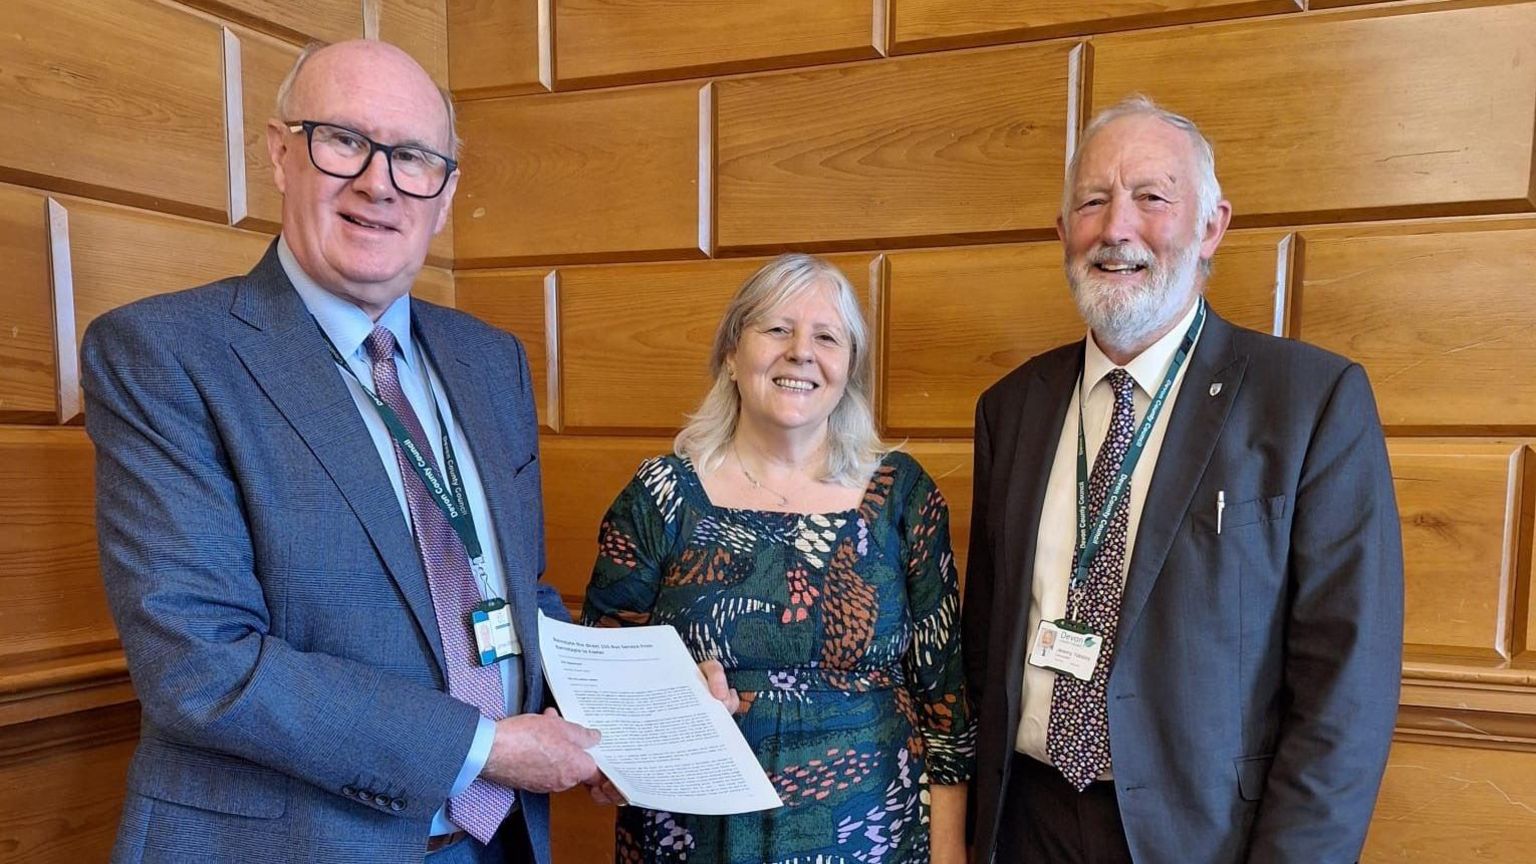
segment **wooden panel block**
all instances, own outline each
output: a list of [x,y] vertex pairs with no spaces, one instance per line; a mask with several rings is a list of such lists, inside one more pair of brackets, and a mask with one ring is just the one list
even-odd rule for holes
[[950,539],[963,584],[969,537],[973,490],[974,454],[971,441],[911,441],[900,448],[914,456],[935,481],[948,503],[950,511]]
[[79,386],[79,358],[77,334],[75,327],[75,305],[73,283],[73,266],[68,224],[68,213],[59,201],[50,197],[47,202],[49,227],[50,265],[53,293],[53,326],[56,372],[57,422],[64,423],[81,416],[83,404]]
[[540,0],[447,0],[449,77],[454,94],[460,99],[540,91],[546,89],[550,78],[546,73],[541,80],[541,71],[551,53],[546,39],[541,39]]
[[1452,427],[1477,430],[1536,428],[1536,384],[1528,373],[1536,362],[1536,310],[1528,301],[1531,271],[1536,265],[1536,229],[1434,231],[1432,222],[1403,229],[1414,233],[1350,236],[1347,229],[1305,231],[1301,280],[1292,335],[1355,359],[1369,371],[1384,423],[1397,432]]
[[282,219],[282,198],[274,182],[272,166],[267,147],[266,124],[276,113],[275,101],[279,86],[297,58],[299,50],[292,45],[252,31],[243,29],[234,31],[238,40],[241,82],[241,112],[243,121],[244,187],[244,214],[231,212],[232,221],[240,227],[276,233]]
[[1002,50],[916,57],[883,62],[717,82],[717,243],[722,250],[780,250],[787,247],[836,248],[874,239],[901,246],[936,240],[1047,238],[1057,214],[1068,133],[1069,103],[1078,50],[1064,43]]
[[52,423],[56,415],[56,373],[52,282],[49,264],[49,238],[46,198],[20,189],[0,188],[0,272],[5,274],[5,289],[0,291],[0,423]]
[[93,450],[83,430],[0,427],[0,540],[0,669],[23,662],[55,660],[110,644],[115,636],[99,577],[94,512]]
[[1393,747],[1361,861],[1374,864],[1444,861],[1473,861],[1506,864],[1529,861],[1531,837],[1536,836],[1536,753],[1502,749],[1495,750],[1399,741]]
[[[890,253],[885,304],[883,425],[891,434],[970,435],[976,402],[982,391],[1029,358],[1061,344],[1081,339],[1085,331],[1063,274],[1061,245],[1056,242]],[[1217,252],[1208,295],[1214,308],[1236,324],[1273,333],[1288,247],[1286,232],[1271,231],[1233,231]]]
[[71,715],[106,707],[136,704],[137,698],[128,674],[126,660],[117,640],[110,639],[97,644],[59,647],[75,653],[61,655],[57,652],[29,658],[20,658],[0,669],[0,727]]
[[439,267],[451,268],[454,262],[453,217],[452,210],[450,210],[448,219],[445,223],[443,230],[433,237],[429,246],[427,258],[428,263]]
[[708,355],[719,320],[733,291],[763,263],[757,259],[685,263],[561,269],[560,274],[559,321],[560,325],[562,429],[630,429],[676,431],[704,397],[710,385],[707,367]]
[[1270,224],[1350,217],[1531,211],[1533,137],[1536,133],[1536,65],[1522,60],[1536,41],[1536,5],[1519,4],[1380,16],[1320,15],[1246,24],[1109,36],[1094,41],[1092,105],[1096,111],[1135,91],[1145,93],[1198,122],[1214,143],[1224,192],[1234,202],[1237,224]]
[[898,54],[918,51],[1032,40],[1072,34],[1082,34],[1302,10],[1302,0],[1112,0],[1088,4],[1067,0],[891,0],[891,53]]
[[390,42],[402,48],[419,62],[440,86],[447,87],[449,77],[447,12],[445,0],[374,0],[371,4],[364,7],[366,13],[376,10],[376,20],[371,22],[375,26],[367,28],[370,37]]
[[1515,589],[1515,622],[1514,647],[1517,653],[1513,665],[1536,672],[1536,595],[1536,563],[1532,562],[1536,554],[1536,491],[1536,451],[1528,439],[1522,458],[1524,469],[1520,502],[1521,542],[1517,550],[1516,565],[1519,575]]
[[518,336],[527,352],[536,399],[538,418],[544,429],[559,429],[559,410],[554,398],[559,392],[558,369],[549,359],[558,354],[550,344],[550,335],[558,329],[550,325],[557,306],[552,271],[538,270],[465,271],[456,274],[457,308]]
[[[86,328],[100,314],[142,297],[188,288],[229,276],[247,273],[257,262],[273,239],[259,233],[78,200],[65,201],[69,214],[74,277],[76,333],[82,338]],[[78,382],[63,382],[61,389],[78,394]]]
[[606,862],[614,860],[616,808],[595,805],[583,786],[551,796],[551,860],[558,861]]
[[227,195],[221,40],[219,26],[204,18],[152,0],[59,3],[52,0],[12,0],[0,6],[0,32],[8,33],[5,68],[0,73],[0,114],[8,118],[0,132],[0,178],[45,189],[76,193],[219,221],[226,219]]
[[303,44],[313,39],[329,42],[360,38],[364,35],[363,17],[364,3],[378,0],[177,0],[183,5],[203,9],[227,20],[239,23],[297,44]]
[[1213,270],[1206,292],[1213,309],[1231,323],[1274,335],[1285,336],[1286,299],[1291,289],[1293,236],[1290,232],[1271,230],[1241,230],[1228,232],[1213,260]]
[[[677,430],[702,400],[709,388],[708,356],[721,315],[734,291],[766,261],[759,259],[561,269],[559,276],[562,429],[613,430],[652,432]],[[867,296],[868,270],[873,256],[849,254],[828,259],[841,268],[862,296]]]
[[581,605],[597,552],[598,531],[604,514],[643,460],[672,450],[670,437],[631,438],[548,436],[541,438],[541,453],[547,559],[546,579],[570,604]]
[[976,400],[986,387],[1032,356],[1060,344],[1082,338],[1084,329],[1063,276],[1061,246],[1056,241],[1016,245],[890,253],[887,257],[888,274],[884,303],[885,337],[884,344],[883,425],[892,436],[915,433],[969,435],[972,431]]
[[469,102],[462,105],[461,126],[468,145],[456,205],[455,261],[463,267],[573,260],[700,257],[700,94],[698,85],[684,84],[640,89]]
[[1394,438],[1388,442],[1403,531],[1405,562],[1405,642],[1410,651],[1486,657],[1511,655],[1510,619],[1514,597],[1521,448],[1511,444],[1453,440],[1431,441]]
[[422,269],[412,289],[413,296],[443,306],[455,307],[455,282],[452,271],[441,268],[427,266]]
[[89,861],[107,861],[116,835],[129,762],[137,740],[139,710],[131,705],[57,718],[4,729],[5,746],[0,747],[0,837],[6,838],[0,849],[0,861],[36,864],[72,864]]
[[591,86],[792,66],[880,56],[874,45],[874,4],[868,0],[691,0],[639,3],[628,0],[551,0],[554,7],[556,75],[559,85]]

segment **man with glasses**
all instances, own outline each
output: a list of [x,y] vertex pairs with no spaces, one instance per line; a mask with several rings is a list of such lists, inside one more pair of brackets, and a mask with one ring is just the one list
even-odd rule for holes
[[536,420],[527,359],[519,341],[464,314],[409,298],[432,236],[443,227],[459,176],[451,101],[405,53],[385,43],[357,41],[305,50],[282,87],[267,141],[283,206],[282,234],[250,274],[125,306],[96,320],[83,340],[89,431],[96,445],[100,547],[106,587],[144,715],[113,861],[548,862],[548,793],[597,779],[589,748],[599,735],[546,711],[537,650],[536,613],[566,617],[557,593],[539,581],[544,565]]

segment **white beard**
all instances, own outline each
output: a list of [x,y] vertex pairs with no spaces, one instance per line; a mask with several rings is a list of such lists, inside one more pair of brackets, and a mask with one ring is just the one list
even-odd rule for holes
[[[1137,247],[1100,247],[1085,255],[1076,263],[1068,261],[1066,268],[1068,280],[1079,311],[1101,345],[1123,349],[1140,345],[1166,331],[1185,310],[1197,290],[1200,244],[1194,241],[1167,266],[1162,265],[1148,249]],[[1145,265],[1146,280],[1144,287],[1129,289],[1113,277],[1103,276],[1093,265],[1107,260]]]

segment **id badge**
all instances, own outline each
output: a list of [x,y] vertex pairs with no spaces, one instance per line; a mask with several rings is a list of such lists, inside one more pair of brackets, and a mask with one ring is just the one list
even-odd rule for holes
[[1090,680],[1097,665],[1103,646],[1104,639],[1090,627],[1063,618],[1053,622],[1042,620],[1039,625],[1029,659],[1031,665],[1069,675],[1083,681]]
[[494,598],[476,605],[470,613],[470,622],[474,634],[479,661],[482,666],[488,666],[521,653],[521,648],[512,625],[509,605],[502,598]]

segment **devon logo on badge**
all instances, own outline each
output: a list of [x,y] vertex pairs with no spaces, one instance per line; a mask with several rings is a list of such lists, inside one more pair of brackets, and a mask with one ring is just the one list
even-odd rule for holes
[[1091,635],[1085,635],[1083,641],[1083,646],[1086,648],[1091,648],[1095,646],[1096,642],[1096,637]]

